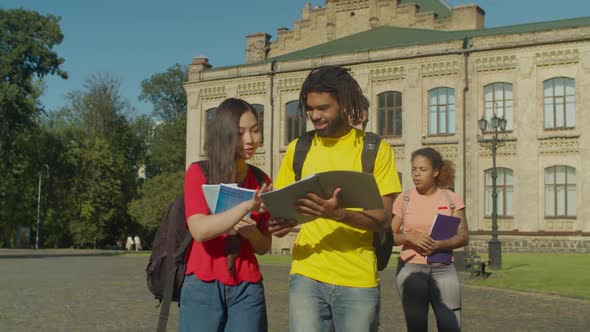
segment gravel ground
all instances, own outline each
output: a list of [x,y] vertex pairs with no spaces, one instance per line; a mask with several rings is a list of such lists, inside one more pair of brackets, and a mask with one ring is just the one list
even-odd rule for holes
[[[59,251],[22,251],[0,250],[0,331],[14,332],[25,331],[155,331],[159,311],[153,298],[147,289],[144,270],[149,256],[133,255],[113,255],[105,252],[73,251],[69,254]],[[587,331],[590,327],[590,301],[564,297],[479,287],[463,286],[463,331]],[[265,282],[270,331],[288,331],[288,266],[262,266]],[[406,331],[399,297],[393,287],[393,270],[388,270],[382,276],[382,331]],[[178,308],[172,305],[168,330],[176,331]],[[436,331],[434,318],[430,315],[430,331]]]

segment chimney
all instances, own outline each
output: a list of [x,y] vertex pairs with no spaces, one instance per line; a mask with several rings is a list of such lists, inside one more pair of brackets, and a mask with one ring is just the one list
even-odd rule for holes
[[200,79],[200,75],[202,71],[206,70],[212,67],[209,63],[207,58],[201,55],[194,57],[192,61],[193,62],[189,65],[188,76],[188,80],[191,81],[195,81]]
[[246,63],[250,63],[258,61],[265,60],[267,56],[270,44],[270,40],[271,36],[266,33],[253,33],[246,37],[247,46],[246,51]]

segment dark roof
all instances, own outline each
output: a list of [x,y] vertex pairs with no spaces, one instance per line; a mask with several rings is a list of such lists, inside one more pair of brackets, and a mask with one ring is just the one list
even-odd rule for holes
[[455,31],[449,31],[403,28],[388,26],[384,26],[369,30],[311,47],[275,57],[256,63],[263,63],[273,61],[284,61],[360,52],[381,49],[387,49],[455,40],[461,40],[467,37],[477,37],[512,34],[537,32],[579,27],[580,26],[590,26],[590,17],[584,17],[554,21],[522,24],[509,26],[483,29]]

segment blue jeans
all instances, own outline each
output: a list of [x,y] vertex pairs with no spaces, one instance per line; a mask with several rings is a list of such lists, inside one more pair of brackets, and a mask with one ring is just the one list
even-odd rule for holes
[[330,331],[343,332],[347,331],[354,332],[365,331],[370,332],[378,330],[380,295],[379,287],[365,288],[339,286],[321,282],[296,274],[290,276],[289,284],[290,300],[290,332],[326,332]]
[[190,332],[200,331],[207,332],[241,331],[248,332],[264,332],[268,330],[264,289],[262,281],[255,283],[243,282],[234,286],[228,286],[216,281],[205,282],[192,275],[186,276],[182,287],[180,305],[178,328],[179,332]]
[[460,331],[461,293],[459,280],[454,264],[435,266],[431,265],[406,263],[400,261],[397,268],[396,282],[402,302],[408,331],[428,331],[428,316],[429,306],[432,305],[437,322],[438,331]]

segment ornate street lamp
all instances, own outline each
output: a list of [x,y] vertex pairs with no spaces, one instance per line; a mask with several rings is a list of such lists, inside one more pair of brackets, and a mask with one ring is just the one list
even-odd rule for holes
[[[496,157],[497,149],[503,142],[502,136],[505,134],[507,122],[503,115],[499,118],[496,112],[497,105],[495,105],[493,109],[493,116],[489,122],[485,117],[485,112],[477,122],[482,133],[480,140],[480,144],[486,148],[490,149],[492,153],[492,237],[488,244],[488,251],[490,262],[490,268],[499,269],[501,268],[501,243],[498,237],[497,204],[497,176]],[[485,139],[487,134],[491,138]]]

